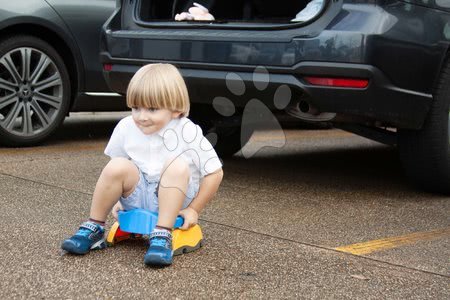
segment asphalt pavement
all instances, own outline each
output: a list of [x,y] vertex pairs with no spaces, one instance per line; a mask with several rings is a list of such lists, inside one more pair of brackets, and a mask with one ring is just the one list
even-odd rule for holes
[[[268,131],[257,132],[242,153],[255,153],[250,159],[241,153],[224,161],[224,181],[216,197],[201,216],[200,222],[205,238],[205,245],[195,252],[176,257],[171,267],[162,269],[149,268],[142,263],[147,246],[145,239],[122,242],[112,247],[83,256],[67,255],[60,250],[61,241],[72,234],[88,215],[91,198],[98,176],[109,159],[102,153],[114,126],[123,114],[75,114],[66,120],[55,136],[40,146],[20,149],[0,147],[0,228],[0,298],[130,299],[256,299],[450,299],[450,197],[426,193],[412,187],[405,178],[395,149],[336,129]],[[112,226],[111,217],[106,226]]]

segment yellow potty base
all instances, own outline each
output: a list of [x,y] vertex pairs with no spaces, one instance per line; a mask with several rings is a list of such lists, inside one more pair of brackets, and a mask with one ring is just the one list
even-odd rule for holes
[[[172,233],[172,240],[174,255],[179,255],[191,252],[196,250],[203,246],[203,237],[201,229],[199,225],[195,225],[187,230],[175,229]],[[106,242],[110,247],[117,243],[131,238],[138,238],[143,235],[125,232],[121,230],[118,222],[115,222],[109,231]]]
[[201,229],[199,225],[195,225],[187,230],[175,229],[172,234],[173,238],[172,240],[173,246],[174,255],[179,255],[191,252],[196,250],[203,246],[203,237]]

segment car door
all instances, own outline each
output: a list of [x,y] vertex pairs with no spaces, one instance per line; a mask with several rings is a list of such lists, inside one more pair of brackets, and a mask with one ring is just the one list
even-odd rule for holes
[[85,74],[84,91],[107,91],[109,89],[103,79],[101,66],[98,55],[99,54],[100,34],[102,26],[115,9],[116,4],[116,0],[46,0],[57,12],[68,26],[81,52]]

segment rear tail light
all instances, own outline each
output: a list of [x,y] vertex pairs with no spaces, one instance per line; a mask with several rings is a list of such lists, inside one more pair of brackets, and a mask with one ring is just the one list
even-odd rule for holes
[[112,70],[112,64],[103,64],[103,70],[108,72]]
[[359,79],[343,78],[321,77],[317,77],[308,76],[303,78],[310,84],[313,85],[323,86],[338,87],[361,88],[359,89],[365,88],[368,86],[369,80],[367,79]]

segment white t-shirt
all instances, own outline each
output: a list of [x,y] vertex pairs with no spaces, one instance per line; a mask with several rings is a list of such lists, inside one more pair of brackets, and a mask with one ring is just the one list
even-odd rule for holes
[[180,156],[188,163],[191,175],[191,180],[190,184],[198,185],[203,177],[216,171],[223,166],[210,142],[204,137],[201,128],[186,117],[173,119],[163,128],[159,131],[150,135],[145,135],[136,125],[131,116],[127,116],[120,121],[116,126],[107,146],[106,147],[104,153],[112,158],[117,157],[123,157],[132,160],[137,166],[142,171],[149,181],[159,181],[161,176],[161,172],[165,162],[170,159]]

